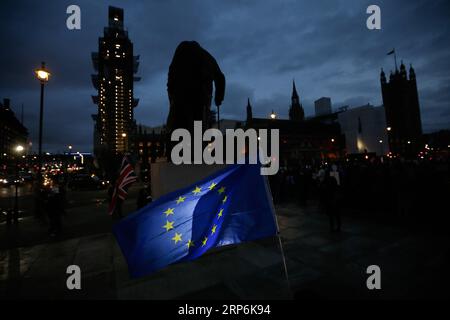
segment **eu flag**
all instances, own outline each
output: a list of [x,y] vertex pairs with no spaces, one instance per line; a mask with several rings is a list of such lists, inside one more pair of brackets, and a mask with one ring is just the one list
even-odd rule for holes
[[200,181],[193,185],[163,196],[114,225],[113,232],[126,259],[131,277],[138,277],[146,275],[175,262],[186,261],[196,259],[213,247],[235,244],[275,235],[277,230],[272,202],[265,177],[260,174],[260,165],[240,164],[227,167]]

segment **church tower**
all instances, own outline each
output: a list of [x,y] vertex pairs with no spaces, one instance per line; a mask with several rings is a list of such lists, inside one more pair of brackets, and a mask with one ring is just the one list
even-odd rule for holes
[[390,73],[389,81],[387,81],[385,73],[381,69],[380,79],[381,85],[382,97],[386,115],[387,131],[390,149],[394,154],[407,157],[416,157],[419,150],[423,147],[422,142],[422,128],[417,86],[415,72],[411,64],[409,71],[409,77],[405,65],[401,61],[400,69]]
[[293,82],[293,87],[291,101],[291,105],[289,111],[289,119],[293,121],[303,121],[304,119],[304,111],[302,106],[299,100],[299,97],[296,89],[295,82],[294,80]]

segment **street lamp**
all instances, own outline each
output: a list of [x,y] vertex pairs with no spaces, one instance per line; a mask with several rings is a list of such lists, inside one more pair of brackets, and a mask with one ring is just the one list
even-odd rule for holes
[[[15,197],[13,215],[13,219],[14,223],[18,223],[19,208],[18,201],[18,194],[19,174],[19,160],[16,160],[16,169],[15,190]],[[17,159],[20,159],[20,154],[24,151],[24,147],[22,145],[18,145],[15,147],[15,151],[17,155]],[[9,223],[11,222],[11,218],[7,219],[8,224]]]
[[276,119],[276,115],[274,111],[272,110],[271,114],[270,115],[271,120],[272,119]]
[[383,150],[384,152],[383,147],[383,140],[380,139],[379,141],[380,147],[380,157],[382,157],[384,153]]
[[65,176],[64,177],[64,182],[67,182],[67,175],[70,159],[71,155],[72,145],[68,145],[69,152],[68,153],[68,157],[64,157],[64,160],[67,160],[63,162],[64,167],[63,171]]
[[44,86],[46,82],[48,82],[49,78],[51,74],[45,67],[45,62],[42,62],[41,67],[35,70],[35,74],[41,85],[40,102],[40,106],[39,129],[39,142],[38,153],[39,157],[38,180],[39,184],[42,179],[42,171],[41,173],[42,167],[42,145],[43,123],[43,119],[44,97]]

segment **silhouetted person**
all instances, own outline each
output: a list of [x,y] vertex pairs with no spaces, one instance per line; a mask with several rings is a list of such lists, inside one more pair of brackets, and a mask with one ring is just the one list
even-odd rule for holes
[[327,172],[324,177],[323,181],[320,188],[320,200],[323,212],[328,215],[329,219],[330,227],[330,231],[340,231],[341,227],[340,209],[338,205],[338,184],[336,178],[332,176]]
[[147,187],[141,189],[138,196],[137,201],[137,209],[141,209],[142,208],[148,204],[152,202],[151,189],[151,185],[149,184],[148,183]]
[[[194,121],[202,121],[204,131],[211,127],[211,105],[213,82],[215,87],[215,95],[214,100],[216,106],[220,106],[224,98],[225,88],[225,78],[213,56],[204,49],[195,41],[183,41],[178,45],[169,68],[167,87],[170,107],[167,123],[169,138],[173,130],[180,128],[188,129],[192,134],[193,130]],[[168,151],[169,156],[171,149],[172,143]]]
[[49,221],[49,232],[52,237],[58,236],[61,232],[62,228],[61,218],[64,213],[65,208],[64,207],[64,195],[60,191],[59,187],[55,187],[48,191],[47,196],[45,203],[45,209],[46,209]]

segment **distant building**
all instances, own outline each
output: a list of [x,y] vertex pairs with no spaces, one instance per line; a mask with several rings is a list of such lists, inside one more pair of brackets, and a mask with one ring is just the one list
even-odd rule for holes
[[315,115],[316,117],[319,116],[327,115],[332,113],[332,109],[331,100],[329,97],[321,97],[321,98],[317,100],[314,102],[315,108]]
[[400,67],[400,71],[395,69],[395,72],[390,74],[389,81],[387,81],[384,71],[381,69],[380,79],[383,102],[385,109],[390,148],[393,153],[404,156],[413,157],[417,156],[417,152],[423,148],[422,133],[422,128],[418,95],[415,72],[412,66],[409,67],[409,77],[402,61]]
[[142,180],[145,181],[150,177],[150,173],[151,163],[154,163],[167,157],[166,152],[166,141],[167,137],[166,133],[166,129],[164,126],[154,127],[150,127],[143,125],[137,125],[137,131],[134,138],[136,146],[137,151],[138,161],[140,165],[140,171]]
[[5,162],[7,158],[13,155],[16,146],[21,145],[25,148],[27,148],[28,131],[26,127],[18,120],[11,108],[10,99],[4,99],[2,104],[0,101],[0,159],[5,160],[1,162]]
[[367,153],[374,153],[378,155],[386,155],[389,151],[388,138],[386,128],[385,111],[383,106],[375,107],[372,105],[369,104],[359,107],[348,109],[337,114],[338,121],[340,125],[341,130],[345,137],[346,151],[347,154]]
[[254,118],[249,100],[247,106],[247,116],[245,128],[264,129],[279,129],[280,139],[280,166],[286,166],[311,163],[320,163],[332,159],[336,159],[342,156],[343,144],[344,139],[341,133],[338,122],[328,123],[323,123],[314,119],[304,120],[299,120],[304,118],[303,109],[296,93],[296,88],[294,83],[292,99],[291,110],[296,110],[300,107],[302,111],[295,116],[296,112],[290,113],[290,119],[266,118]]
[[133,56],[133,45],[128,37],[128,33],[124,28],[124,13],[122,8],[109,7],[109,22],[108,27],[104,28],[104,36],[99,38],[99,47],[98,52],[92,53],[92,59],[95,70],[99,73],[92,75],[93,86],[98,90],[98,95],[93,96],[93,102],[98,105],[98,113],[93,116],[95,130],[94,135],[94,152],[97,156],[104,151],[108,154],[117,155],[135,151],[133,136],[136,130],[135,124],[133,120],[134,109],[138,104],[138,99],[134,98],[133,83],[141,79],[134,76],[138,69],[139,56]]

